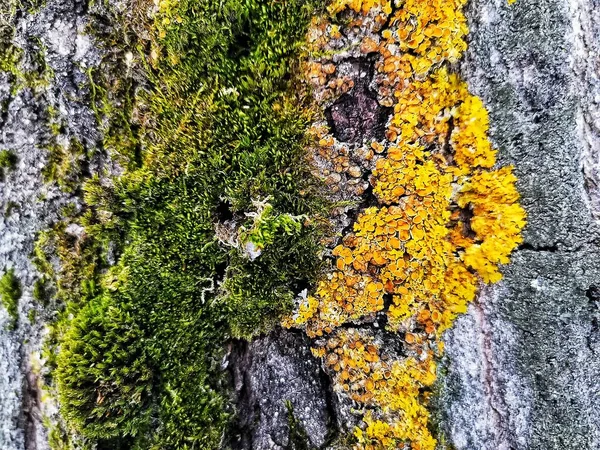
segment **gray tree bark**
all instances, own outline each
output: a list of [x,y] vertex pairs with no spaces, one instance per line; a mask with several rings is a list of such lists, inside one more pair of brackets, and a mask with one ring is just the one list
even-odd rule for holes
[[[94,147],[100,137],[89,101],[87,69],[99,63],[99,54],[85,30],[89,19],[86,2],[74,0],[53,0],[32,12],[17,10],[17,0],[4,0],[0,6],[0,31],[5,40],[0,40],[0,58],[7,54],[12,44],[24,50],[17,66],[22,73],[35,73],[40,79],[52,72],[49,83],[28,84],[18,75],[0,72],[0,150],[9,150],[18,157],[15,170],[5,170],[4,180],[0,182],[0,271],[13,267],[24,291],[19,303],[19,316],[16,330],[6,329],[11,320],[0,307],[0,448],[8,450],[48,449],[47,431],[42,424],[43,414],[54,415],[54,405],[41,405],[42,394],[38,389],[41,341],[45,333],[44,322],[52,320],[32,297],[33,285],[40,275],[33,265],[31,257],[37,233],[48,228],[58,219],[60,209],[69,202],[77,202],[76,197],[61,192],[56,185],[43,183],[41,171],[48,161],[48,147],[55,142],[65,144],[75,137],[86,146]],[[50,122],[62,124],[62,131],[54,137],[49,128]],[[37,320],[29,320],[30,314],[37,314]]]
[[499,150],[500,163],[514,165],[523,204],[529,216],[523,243],[505,268],[505,280],[484,290],[477,301],[446,335],[448,376],[444,380],[444,396],[440,402],[445,412],[445,427],[456,448],[481,449],[553,449],[600,448],[600,337],[598,326],[600,266],[598,215],[599,133],[599,82],[600,4],[594,1],[578,0],[567,2],[550,0],[526,1],[513,8],[505,8],[502,1],[472,0],[467,11],[471,30],[469,48],[461,69],[473,93],[482,98],[490,114],[491,140]]

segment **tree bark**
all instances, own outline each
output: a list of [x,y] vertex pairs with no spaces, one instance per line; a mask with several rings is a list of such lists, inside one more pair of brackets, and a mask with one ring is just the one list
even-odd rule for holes
[[[523,242],[503,269],[504,279],[496,285],[483,288],[476,301],[445,335],[446,351],[435,406],[446,441],[458,450],[600,449],[600,193],[600,4],[599,0],[520,0],[509,6],[505,0],[471,0],[466,12],[470,29],[468,50],[459,68],[472,93],[482,98],[490,116],[490,139],[498,151],[498,165],[513,165],[528,222]],[[55,404],[43,404],[38,387],[40,350],[46,322],[53,318],[32,298],[33,284],[40,277],[31,260],[36,235],[57,221],[60,209],[69,202],[79,206],[79,198],[43,181],[41,171],[48,160],[48,146],[76,138],[87,149],[98,148],[101,137],[91,106],[91,89],[87,69],[99,67],[101,51],[86,27],[93,19],[86,1],[50,0],[32,13],[0,6],[4,28],[12,35],[0,45],[0,53],[14,43],[23,49],[21,70],[28,72],[53,71],[48,83],[21,87],[18,76],[0,71],[0,148],[15,152],[18,166],[0,181],[0,269],[13,267],[23,287],[17,330],[4,329],[10,319],[0,307],[0,448],[8,450],[49,449],[42,417],[56,415]],[[352,428],[348,406],[333,392],[328,377],[308,349],[309,343],[305,335],[279,329],[250,343],[233,343],[228,360],[240,415],[238,433],[229,437],[229,446],[242,449],[290,449],[290,416],[283,400],[291,400],[293,415],[307,434],[310,448],[327,448],[343,432]],[[48,69],[40,68],[35,56],[42,52]],[[61,123],[59,135],[52,135],[49,123]],[[38,313],[38,320],[29,321],[30,310]],[[381,130],[362,130],[373,135]],[[373,118],[373,128],[381,125]]]

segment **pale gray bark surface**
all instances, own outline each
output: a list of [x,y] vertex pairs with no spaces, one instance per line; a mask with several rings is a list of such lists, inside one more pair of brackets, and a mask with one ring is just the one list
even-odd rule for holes
[[[9,22],[5,25],[14,28],[14,43],[24,50],[24,56],[18,67],[24,73],[37,69],[35,58],[42,58],[53,73],[49,84],[35,89],[25,86],[17,89],[6,73],[0,76],[0,150],[9,150],[17,156],[18,162],[15,170],[7,170],[4,181],[0,181],[0,273],[12,267],[22,286],[23,294],[19,302],[19,317],[14,332],[6,328],[10,321],[4,309],[0,307],[0,446],[1,450],[47,449],[47,436],[41,423],[42,415],[36,376],[32,370],[32,358],[39,352],[43,329],[43,310],[32,298],[33,284],[39,276],[30,259],[37,233],[48,228],[58,219],[60,209],[73,198],[63,193],[54,185],[43,183],[41,171],[48,159],[47,145],[54,139],[63,145],[74,137],[87,146],[95,146],[98,138],[93,111],[87,106],[88,78],[85,71],[99,61],[91,39],[84,31],[88,20],[85,3],[71,0],[52,0],[39,10],[30,14],[19,12],[15,15],[10,14],[10,6],[14,3],[9,0],[1,8]],[[52,136],[49,127],[51,107],[56,111],[54,118],[64,124],[59,136]],[[37,318],[32,323],[29,318],[30,310],[37,311]]]
[[472,92],[482,98],[490,114],[491,140],[499,150],[499,164],[514,164],[523,204],[529,216],[522,246],[513,254],[511,263],[504,268],[505,280],[483,291],[479,298],[446,334],[447,370],[444,395],[439,403],[445,412],[444,428],[457,449],[600,449],[600,333],[598,329],[600,257],[596,180],[598,173],[598,121],[598,51],[600,42],[597,1],[521,0],[509,7],[504,0],[473,0],[467,11],[471,29],[469,49],[461,68]]

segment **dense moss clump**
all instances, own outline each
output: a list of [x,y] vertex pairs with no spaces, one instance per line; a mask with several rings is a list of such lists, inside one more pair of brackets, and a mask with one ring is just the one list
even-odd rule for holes
[[[117,177],[92,177],[84,186],[86,207],[77,220],[86,230],[76,238],[65,233],[65,223],[42,236],[36,254],[38,265],[55,276],[59,298],[66,305],[53,329],[51,344],[57,352],[55,378],[67,428],[102,444],[102,448],[166,449],[219,448],[233,411],[229,408],[227,382],[222,364],[225,343],[232,336],[249,338],[266,330],[291,308],[293,298],[319,273],[322,229],[315,218],[328,207],[318,195],[303,157],[311,110],[295,73],[306,31],[317,1],[294,0],[279,2],[252,0],[243,1],[183,0],[159,3],[144,61],[147,90],[123,101],[134,109],[141,122],[122,131],[129,134],[120,140],[117,129],[106,130],[111,156],[126,170]],[[111,86],[95,86],[101,116],[114,114],[106,104]],[[63,268],[56,273],[43,255],[44,248],[60,256]],[[53,434],[55,448],[60,448],[58,431]]]
[[6,171],[14,169],[17,163],[17,158],[15,154],[9,150],[0,150],[0,182],[4,177]]
[[0,279],[0,300],[13,321],[13,326],[15,325],[18,318],[18,302],[22,294],[20,283],[15,274],[13,269],[9,269]]
[[4,150],[0,151],[0,168],[7,169],[12,169],[16,166],[17,160],[17,158],[15,154],[9,150]]
[[152,384],[152,372],[147,361],[144,335],[135,325],[129,305],[121,304],[117,307],[111,304],[112,299],[108,296],[102,296],[87,304],[72,321],[64,340],[64,344],[58,357],[57,379],[59,383],[60,399],[63,406],[63,415],[87,435],[93,437],[118,436],[137,433],[137,428],[145,424]]

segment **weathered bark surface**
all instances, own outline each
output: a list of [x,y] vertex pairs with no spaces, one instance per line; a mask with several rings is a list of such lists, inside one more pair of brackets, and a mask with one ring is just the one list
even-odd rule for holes
[[[459,450],[600,449],[600,187],[600,3],[596,0],[520,0],[512,7],[503,0],[471,0],[467,13],[471,30],[469,49],[460,68],[473,93],[482,97],[490,114],[492,143],[498,148],[499,165],[513,164],[528,217],[524,244],[514,253],[511,264],[504,268],[505,278],[496,286],[484,288],[478,300],[446,335],[446,353],[439,400],[441,427],[450,443]],[[29,356],[38,349],[42,331],[41,321],[31,326],[27,317],[30,309],[42,310],[32,302],[31,291],[37,275],[29,259],[36,233],[50,225],[70,197],[43,183],[40,172],[46,161],[49,140],[48,107],[53,106],[65,124],[60,138],[66,142],[73,136],[91,149],[99,139],[89,102],[86,68],[98,63],[98,55],[84,29],[89,15],[83,1],[51,0],[36,14],[11,19],[16,28],[16,42],[25,49],[26,59],[38,51],[30,39],[37,36],[46,47],[45,58],[55,75],[48,87],[36,91],[26,88],[13,92],[7,78],[0,78],[0,103],[4,105],[0,115],[0,149],[12,149],[19,158],[18,167],[0,183],[0,269],[14,267],[24,289],[17,331],[5,331],[6,316],[0,307],[0,448],[8,450],[47,449]],[[241,413],[240,436],[231,436],[235,447],[247,449],[286,448],[289,444],[289,422],[284,400],[292,402],[294,412],[315,447],[323,447],[343,424],[349,407],[338,402],[318,364],[309,351],[307,339],[300,334],[278,331],[235,350],[229,358]],[[357,116],[344,110],[355,103],[349,98],[332,113],[331,121],[350,122]],[[380,111],[367,113],[371,100],[363,94],[357,107],[378,127]],[[19,205],[10,216],[3,214],[10,201]],[[357,130],[364,135],[378,130]],[[338,130],[353,139],[349,130]]]
[[310,340],[302,333],[279,329],[267,336],[259,338],[250,343],[238,343],[228,358],[231,364],[235,391],[238,399],[236,407],[239,413],[239,419],[236,427],[240,433],[231,437],[233,448],[246,450],[257,449],[278,449],[293,448],[294,433],[290,429],[291,414],[300,422],[302,430],[297,430],[296,438],[306,435],[312,448],[323,448],[332,437],[331,430],[335,428],[334,406],[327,377],[321,369],[319,361],[313,357],[310,351]]
[[445,389],[440,404],[445,412],[444,426],[452,443],[459,449],[591,449],[600,447],[600,338],[598,324],[600,257],[596,179],[598,175],[598,100],[599,3],[593,1],[521,0],[511,8],[502,0],[473,0],[467,13],[471,29],[469,49],[461,69],[472,91],[483,99],[490,114],[492,141],[499,150],[500,164],[514,164],[523,205],[529,215],[523,243],[504,270],[505,280],[483,291],[478,300],[446,335],[448,376],[443,381]]
[[[32,299],[32,287],[39,276],[30,259],[37,233],[49,227],[58,218],[60,209],[75,198],[61,192],[55,185],[43,183],[41,171],[48,159],[48,146],[53,138],[63,145],[75,137],[84,145],[94,147],[99,136],[95,129],[95,120],[87,96],[89,85],[85,70],[100,61],[85,30],[88,18],[85,2],[66,0],[47,1],[47,6],[32,14],[10,15],[10,7],[15,3],[10,0],[0,8],[9,27],[13,27],[15,32],[14,43],[24,49],[24,57],[19,68],[25,73],[39,70],[37,59],[40,55],[54,74],[49,84],[35,89],[25,86],[17,89],[16,85],[22,81],[0,74],[0,150],[11,150],[18,158],[17,168],[7,171],[4,181],[0,183],[0,271],[13,267],[24,292],[19,302],[19,317],[16,330],[12,331],[5,328],[9,321],[4,308],[0,308],[0,446],[3,450],[44,449],[48,447],[38,399],[37,378],[32,372],[32,360],[39,351],[43,328],[43,309]],[[49,127],[50,107],[56,111],[55,119],[64,124],[59,136],[52,136]],[[32,310],[37,311],[37,319],[31,322],[28,316]]]

